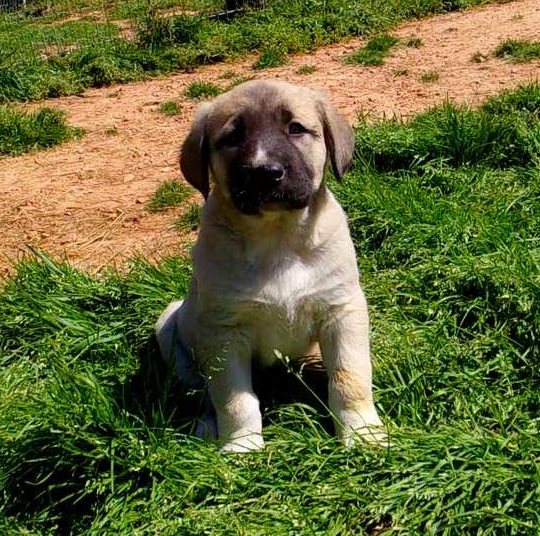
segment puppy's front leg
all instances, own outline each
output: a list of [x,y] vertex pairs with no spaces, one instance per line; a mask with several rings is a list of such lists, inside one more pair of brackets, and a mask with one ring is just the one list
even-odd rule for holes
[[262,434],[262,419],[258,400],[252,388],[251,369],[251,351],[244,345],[231,343],[218,359],[213,358],[205,367],[209,380],[209,393],[216,412],[219,441],[223,444],[220,450],[230,452],[244,452],[261,449],[264,445]]
[[324,363],[328,376],[329,407],[335,420],[336,432],[338,436],[346,446],[351,446],[359,437],[371,442],[384,442],[385,434],[373,402],[372,391],[372,373],[369,343],[369,321],[366,301],[360,290],[359,295],[348,305],[335,308],[321,327],[320,342]]

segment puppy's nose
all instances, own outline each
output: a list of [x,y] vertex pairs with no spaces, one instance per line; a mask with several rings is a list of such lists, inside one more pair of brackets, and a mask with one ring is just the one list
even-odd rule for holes
[[262,181],[268,184],[273,183],[279,183],[284,177],[284,168],[281,164],[277,163],[266,163],[268,164],[259,165],[252,168],[250,174],[254,179]]

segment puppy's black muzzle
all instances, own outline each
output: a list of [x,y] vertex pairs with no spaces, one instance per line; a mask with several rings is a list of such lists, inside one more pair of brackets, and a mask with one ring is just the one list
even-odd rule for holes
[[285,174],[285,170],[282,164],[275,162],[277,163],[266,163],[262,165],[254,166],[240,166],[241,171],[240,173],[249,181],[258,184],[261,189],[272,189],[279,185],[284,180]]
[[257,166],[241,164],[236,167],[232,174],[230,185],[231,197],[237,209],[244,214],[254,215],[259,213],[262,205],[266,202],[273,199],[275,200],[281,197],[282,184],[285,180],[286,173],[284,166],[279,163],[267,163]]
[[304,208],[308,204],[311,193],[310,181],[302,181],[292,180],[289,168],[278,162],[271,162],[260,165],[238,165],[231,175],[229,186],[232,200],[236,208],[241,212],[248,215],[259,215],[262,209],[271,210],[292,210]]

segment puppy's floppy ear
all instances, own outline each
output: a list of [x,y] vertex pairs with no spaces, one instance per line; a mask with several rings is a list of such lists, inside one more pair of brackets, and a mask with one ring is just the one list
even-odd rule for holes
[[350,165],[353,159],[355,139],[353,130],[346,120],[323,95],[319,93],[317,105],[319,114],[323,125],[324,138],[334,174],[336,178],[341,179],[344,173]]
[[180,155],[180,168],[187,181],[194,187],[201,192],[205,199],[208,198],[210,186],[209,181],[209,157],[210,159],[207,131],[207,121],[209,113],[212,107],[210,103],[202,105],[197,111],[191,129],[183,143]]

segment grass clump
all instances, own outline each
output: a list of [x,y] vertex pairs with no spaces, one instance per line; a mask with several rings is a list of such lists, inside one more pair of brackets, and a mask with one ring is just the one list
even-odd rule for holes
[[438,81],[440,77],[439,73],[435,71],[428,71],[424,72],[420,75],[419,80],[424,83],[432,83]]
[[407,76],[409,75],[409,71],[408,69],[400,68],[398,69],[394,69],[392,73],[393,75],[397,77],[402,76]]
[[153,213],[162,211],[172,207],[181,205],[191,194],[191,190],[183,184],[173,179],[162,182],[147,204],[148,211]]
[[482,109],[486,113],[492,117],[503,116],[511,116],[515,114],[519,117],[528,118],[534,122],[540,119],[540,93],[538,83],[532,83],[523,85],[513,90],[504,92],[495,98],[492,98],[483,104]]
[[181,105],[177,101],[173,100],[169,100],[161,103],[158,109],[160,113],[166,116],[174,116],[180,114],[182,109]]
[[228,70],[224,72],[219,76],[219,79],[224,80],[233,80],[242,76],[233,70]]
[[483,63],[487,61],[488,61],[489,57],[485,54],[479,51],[476,51],[471,57],[471,62],[476,63]]
[[201,208],[196,204],[190,204],[181,216],[174,222],[174,226],[176,230],[185,232],[197,230],[200,224],[201,212]]
[[517,63],[526,63],[540,58],[540,41],[520,40],[510,39],[502,42],[495,50],[495,56],[498,57],[509,59]]
[[392,47],[394,47],[398,42],[397,38],[388,34],[381,34],[370,39],[365,46],[360,49],[347,58],[348,63],[370,66],[378,66],[383,64],[385,59]]
[[65,120],[66,114],[61,111],[45,107],[35,111],[27,112],[8,106],[0,106],[0,155],[16,155],[33,150],[48,148],[82,135],[82,130],[68,125]]
[[189,84],[186,88],[184,93],[187,98],[194,100],[201,100],[214,97],[218,95],[224,91],[218,85],[208,82],[200,81],[196,81]]
[[485,165],[502,169],[518,165],[531,166],[537,161],[540,147],[539,126],[540,89],[536,83],[489,100],[478,110],[464,109],[448,103],[418,115],[406,124],[396,118],[373,125],[364,124],[357,132],[357,153],[360,160],[381,170],[409,169],[427,162],[441,161],[454,166],[469,165]]
[[420,48],[424,43],[422,39],[418,37],[411,37],[403,41],[403,45],[410,48]]
[[316,66],[312,64],[303,64],[297,69],[296,73],[302,75],[307,75],[312,74],[317,71],[317,66]]
[[536,60],[540,58],[540,41],[531,41],[515,39],[509,39],[502,42],[495,50],[495,56],[499,58],[508,58],[517,63],[525,63]]
[[282,405],[264,396],[266,450],[242,456],[220,456],[214,446],[187,435],[201,398],[184,391],[160,360],[152,333],[154,321],[168,302],[185,296],[192,273],[190,262],[180,258],[165,259],[156,266],[138,259],[129,271],[91,276],[40,254],[20,262],[0,291],[0,527],[6,534],[124,534],[271,534],[285,535],[397,533],[463,535],[537,534],[539,510],[540,406],[540,283],[538,262],[540,258],[539,85],[530,85],[489,100],[478,111],[444,105],[403,123],[393,119],[358,127],[357,156],[345,180],[330,184],[347,212],[371,312],[375,397],[389,429],[390,447],[378,449],[364,445],[344,450],[329,433],[323,409],[314,410],[311,396],[295,376],[284,372],[279,382],[265,380],[262,385],[306,397],[306,404]]
[[268,68],[272,68],[281,66],[287,63],[287,59],[285,51],[279,48],[268,48],[261,51],[259,58],[253,66],[253,68],[258,70]]

